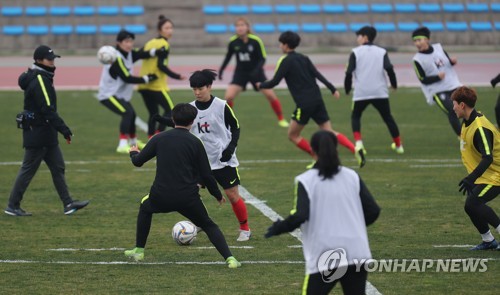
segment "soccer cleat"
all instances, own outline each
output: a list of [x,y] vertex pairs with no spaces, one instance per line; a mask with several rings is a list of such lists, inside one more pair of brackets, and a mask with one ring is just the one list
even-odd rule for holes
[[124,251],[125,256],[131,258],[135,260],[136,262],[141,261],[144,259],[144,248],[140,248],[136,247],[136,248],[129,250]]
[[312,163],[308,164],[306,167],[306,169],[312,169],[316,163],[315,159],[314,161],[313,159]]
[[25,211],[21,208],[14,209],[10,207],[7,207],[4,211],[7,215],[16,216],[32,216],[32,213],[28,212]]
[[69,215],[72,214],[78,210],[83,208],[87,206],[88,205],[90,201],[86,200],[87,201],[81,201],[75,200],[71,203],[67,204],[64,208],[64,213],[65,215]]
[[244,230],[240,230],[239,237],[237,239],[238,242],[242,242],[247,241],[250,239],[251,235],[251,231],[249,229],[248,231]]
[[360,168],[362,168],[366,163],[365,155],[366,153],[365,149],[361,147],[355,147],[355,151],[354,155],[357,161]]
[[391,145],[391,149],[395,151],[395,152],[399,154],[403,154],[404,153],[404,149],[402,145],[398,146],[397,147],[395,143],[392,143]]
[[484,250],[497,249],[499,246],[496,240],[494,240],[490,242],[486,242],[484,241],[480,244],[479,244],[469,250],[475,251],[480,250]]
[[288,128],[289,127],[289,123],[284,119],[280,120],[279,119],[278,124],[279,126],[284,128]]
[[238,261],[232,256],[231,256],[226,259],[226,264],[227,262],[228,268],[229,268],[233,269],[241,267],[241,263]]
[[142,150],[145,146],[147,144],[143,142],[142,141],[137,139],[136,142],[137,147]]
[[116,152],[121,153],[128,154],[129,152],[130,146],[128,145],[121,145],[123,146],[118,146],[116,150]]

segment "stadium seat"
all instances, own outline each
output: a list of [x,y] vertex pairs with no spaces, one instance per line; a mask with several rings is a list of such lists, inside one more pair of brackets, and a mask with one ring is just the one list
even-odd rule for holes
[[303,14],[320,14],[321,12],[321,6],[318,4],[300,4],[299,7],[299,12]]
[[419,27],[419,24],[416,22],[399,22],[398,25],[398,30],[404,32],[412,32]]
[[207,5],[203,6],[203,13],[207,15],[220,15],[225,13],[226,11],[226,7],[225,9],[224,5]]
[[272,5],[262,4],[256,4],[251,6],[251,12],[254,14],[264,14],[264,15],[273,13],[273,9]]
[[426,26],[431,32],[439,32],[444,31],[444,27],[443,23],[439,22],[424,22],[423,21],[422,26]]
[[348,4],[347,6],[347,10],[349,13],[356,14],[368,13],[369,12],[369,8],[367,4],[355,3],[357,4]]
[[489,10],[488,4],[486,3],[466,3],[466,9],[468,12],[481,13],[488,12]]
[[360,29],[365,26],[369,26],[371,24],[369,23],[363,23],[365,22],[361,23],[355,22],[354,23],[350,23],[349,26],[350,30],[354,32],[358,31]]
[[461,3],[443,3],[442,6],[443,12],[450,13],[463,13],[465,10],[464,5]]
[[73,27],[70,25],[52,25],[50,30],[51,34],[56,35],[69,35],[73,33]]
[[491,23],[490,22],[486,22],[480,21],[482,22],[477,21],[479,22],[470,22],[470,29],[473,31],[492,31],[493,27]]
[[374,3],[372,4],[371,5],[371,11],[375,13],[391,13],[393,12],[393,8],[392,4],[388,3]]
[[345,10],[344,5],[340,4],[324,4],[323,7],[323,12],[329,14],[340,14],[345,12]]
[[47,25],[31,25],[27,26],[27,33],[30,35],[46,35],[49,33],[49,29]]
[[275,12],[278,14],[293,14],[297,13],[297,8],[295,5],[291,4],[276,4],[275,7]]
[[415,13],[417,12],[417,8],[416,4],[412,3],[396,3],[395,6],[395,11],[398,13]]
[[18,25],[6,25],[8,26],[3,26],[2,31],[4,35],[11,35],[13,36],[20,35],[24,34],[24,26]]
[[274,24],[270,23],[255,23],[253,26],[253,31],[256,33],[273,33],[276,31],[276,27]]
[[119,13],[119,7],[117,6],[101,6],[97,7],[97,14],[103,16],[117,16]]
[[319,23],[303,23],[301,26],[301,31],[305,33],[321,33],[324,31],[324,27],[323,24]]
[[396,26],[394,23],[390,22],[375,22],[374,25],[377,31],[382,32],[395,32],[396,30]]
[[326,31],[329,32],[336,33],[340,33],[347,32],[348,30],[348,28],[346,24],[344,23],[327,23],[326,26]]
[[43,6],[27,6],[25,9],[25,14],[28,16],[45,16],[47,13],[47,8]]
[[468,30],[468,26],[466,22],[446,22],[446,29],[449,31],[466,31]]
[[147,29],[146,25],[142,24],[125,24],[124,27],[124,29],[133,33],[139,35],[147,33]]
[[73,14],[77,16],[91,16],[95,14],[95,8],[92,6],[75,6],[73,9]]
[[491,11],[494,12],[500,12],[500,2],[492,2],[491,4],[490,2]]
[[121,8],[121,12],[123,15],[132,16],[139,16],[144,14],[145,12],[144,6],[140,5],[130,5],[128,6],[122,6]]
[[104,35],[116,35],[121,29],[121,25],[117,24],[104,24],[99,27],[99,33],[100,33]]
[[299,30],[299,25],[296,23],[281,23],[279,24],[278,25],[278,31],[281,32],[289,31],[298,32]]
[[500,22],[494,22],[494,24],[495,30],[500,31]]
[[227,12],[232,15],[244,15],[249,13],[249,9],[247,5],[228,5],[227,8]]
[[53,6],[49,8],[49,14],[52,16],[69,16],[71,12],[71,8],[68,6]]
[[441,10],[440,4],[438,3],[419,3],[418,6],[420,12],[427,13],[439,13]]
[[15,7],[5,6],[1,8],[1,14],[2,16],[11,17],[21,16],[23,13],[23,8],[21,7]]
[[222,34],[227,32],[228,30],[228,26],[225,24],[205,24],[205,32],[209,34]]
[[75,33],[78,35],[95,35],[97,32],[97,27],[94,25],[89,25],[91,24],[85,25],[87,24],[82,24],[80,25],[76,25],[75,29]]

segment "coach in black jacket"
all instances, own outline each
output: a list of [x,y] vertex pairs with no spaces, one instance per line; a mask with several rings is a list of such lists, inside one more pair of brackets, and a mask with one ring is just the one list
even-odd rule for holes
[[58,131],[62,134],[69,145],[71,141],[72,132],[57,113],[57,100],[53,80],[55,70],[54,59],[61,56],[55,54],[52,49],[42,44],[35,51],[33,56],[35,61],[31,68],[20,75],[18,82],[19,86],[24,92],[24,109],[22,122],[23,132],[23,146],[25,150],[23,162],[11,192],[8,205],[4,212],[9,215],[16,216],[31,216],[32,214],[23,210],[20,206],[24,193],[43,160],[45,161],[50,170],[55,187],[64,206],[64,214],[68,215],[88,205],[89,201],[74,201],[69,194],[65,179],[65,163],[58,142]]

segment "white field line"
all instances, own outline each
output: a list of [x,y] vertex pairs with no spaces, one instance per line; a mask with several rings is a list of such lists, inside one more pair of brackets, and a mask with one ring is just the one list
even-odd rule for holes
[[[257,209],[264,215],[270,219],[270,220],[275,221],[278,219],[284,219],[280,215],[271,208],[264,203],[259,199],[251,194],[247,189],[240,185],[240,194],[246,202],[250,201],[252,203],[249,203]],[[365,290],[367,295],[382,295],[371,283],[367,281]],[[302,243],[301,237],[301,233],[299,229],[297,229],[290,233],[290,234],[295,237]]]
[[[89,262],[81,261],[49,261],[27,260],[0,260],[0,263],[23,264],[62,264],[95,265],[161,265],[223,265],[227,264],[223,261],[209,261],[205,262],[201,261],[173,261],[153,262],[111,261],[87,261]],[[240,261],[241,263],[246,264],[304,264],[304,261]]]
[[[95,252],[102,251],[122,251],[126,249],[127,248],[118,248],[114,247],[112,248],[60,248],[46,249],[46,251],[67,252],[88,251],[97,251]],[[255,247],[251,246],[229,246],[229,248],[240,249],[252,249]],[[188,247],[186,248],[195,249],[214,249],[216,248],[212,246],[200,247]]]
[[471,248],[473,247],[477,245],[433,245],[434,248]]

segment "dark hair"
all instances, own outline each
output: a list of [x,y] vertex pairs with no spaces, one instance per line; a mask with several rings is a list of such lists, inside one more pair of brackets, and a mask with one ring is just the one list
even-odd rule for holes
[[429,29],[427,27],[423,26],[424,27],[420,27],[414,30],[412,34],[412,39],[414,40],[419,38],[424,37],[428,39],[430,38],[431,33]]
[[188,103],[178,103],[172,110],[172,118],[175,124],[176,125],[185,127],[191,125],[196,117],[196,116],[198,112],[197,108],[192,105]]
[[164,16],[165,15],[161,15],[158,17],[157,30],[160,31],[161,31],[162,26],[166,23],[169,22],[173,25],[172,26],[174,25],[172,21]]
[[121,42],[126,39],[130,39],[129,38],[134,40],[135,38],[135,34],[131,32],[124,29],[120,30],[116,37],[116,41],[119,42]]
[[212,85],[214,80],[216,79],[217,75],[215,70],[207,69],[202,69],[204,70],[199,70],[194,72],[190,77],[189,79],[191,88],[197,88]]
[[315,166],[319,169],[319,175],[324,177],[324,179],[331,178],[340,171],[340,160],[338,156],[337,147],[338,140],[335,134],[331,132],[322,130],[313,134],[311,138],[311,145],[312,149],[318,157],[317,161]]
[[279,42],[280,42],[287,45],[290,49],[294,49],[299,46],[301,40],[300,36],[296,33],[291,31],[286,31],[282,33],[279,38]]
[[452,100],[457,102],[458,103],[464,102],[468,107],[474,108],[477,100],[477,95],[475,90],[466,86],[462,86],[458,88],[452,93],[451,98]]
[[377,34],[377,32],[375,28],[371,26],[365,26],[356,31],[356,35],[360,35],[365,36],[367,37],[369,42],[373,42]]

